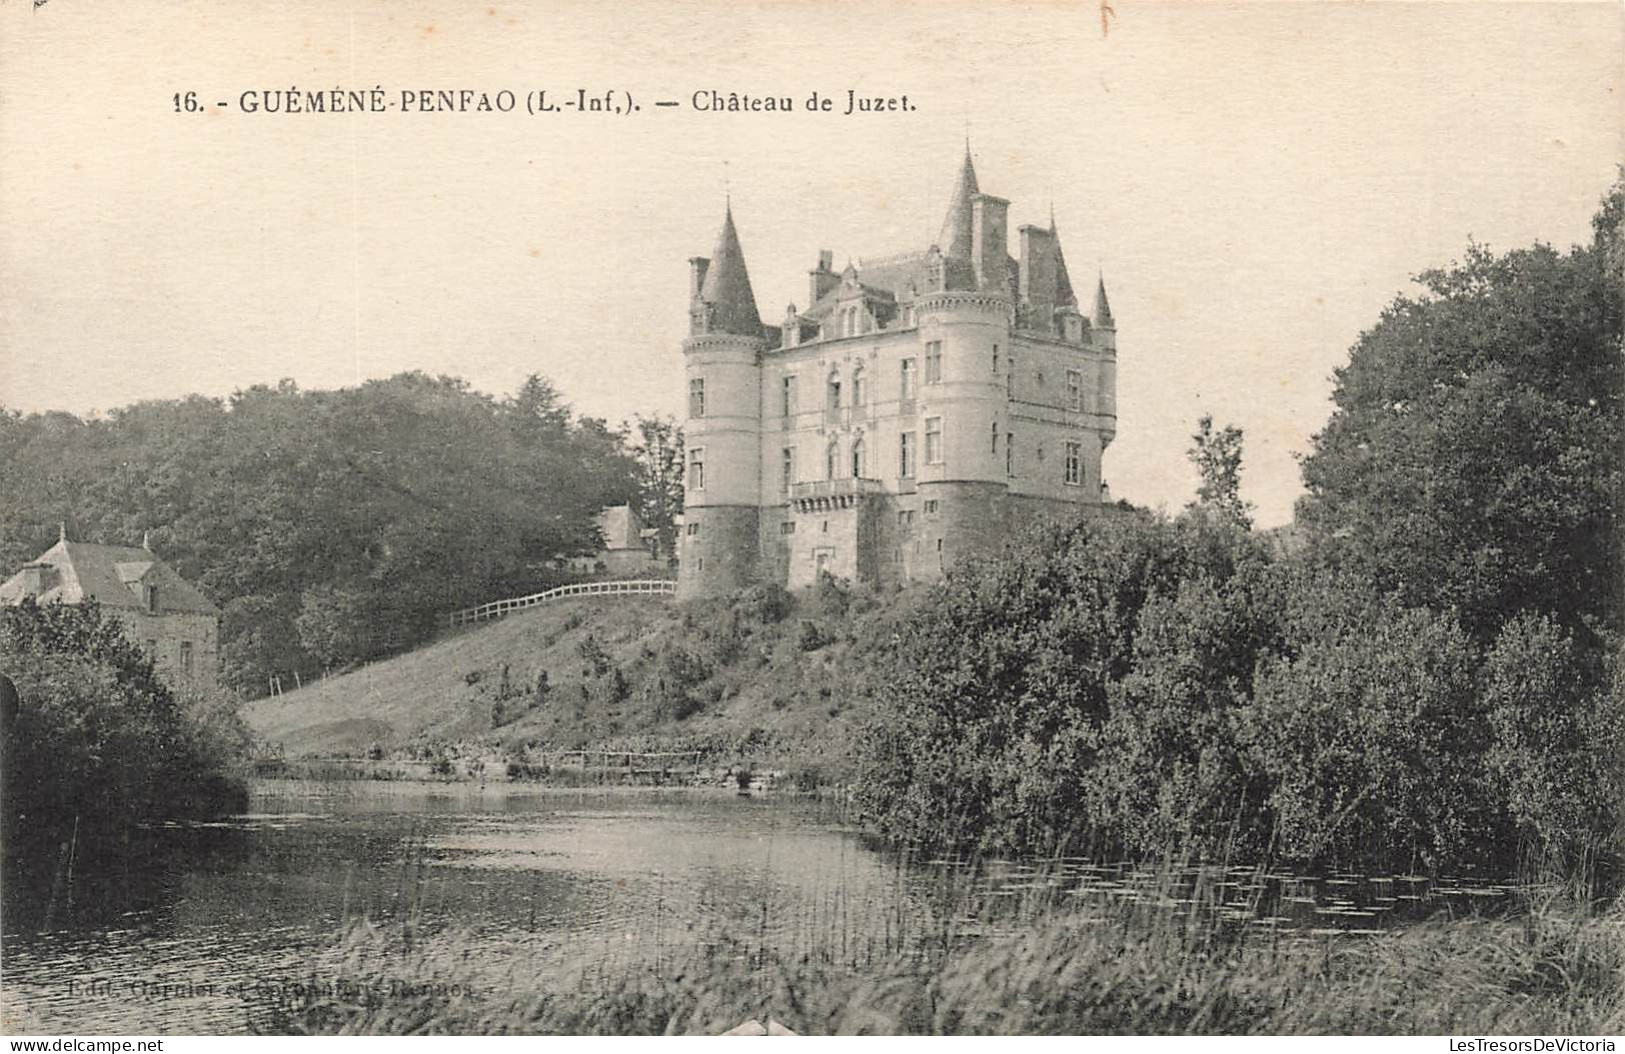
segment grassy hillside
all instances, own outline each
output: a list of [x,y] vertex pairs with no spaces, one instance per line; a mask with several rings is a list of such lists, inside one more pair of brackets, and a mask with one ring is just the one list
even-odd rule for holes
[[287,757],[361,755],[374,751],[393,758],[432,753],[511,752],[521,745],[554,750],[597,746],[632,750],[701,749],[763,763],[839,767],[853,704],[849,684],[853,663],[862,661],[877,624],[899,605],[850,595],[832,586],[800,599],[775,589],[753,589],[735,597],[679,608],[668,599],[633,597],[564,600],[461,632],[416,650],[246,707],[244,716],[261,740]]

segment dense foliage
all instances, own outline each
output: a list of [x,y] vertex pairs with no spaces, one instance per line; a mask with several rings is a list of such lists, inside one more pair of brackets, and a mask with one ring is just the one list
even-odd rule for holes
[[1452,613],[1411,606],[1307,559],[1278,557],[1257,537],[1225,520],[1196,513],[1172,521],[1145,514],[1080,521],[1031,532],[996,558],[964,565],[902,621],[884,657],[867,671],[871,721],[857,739],[859,805],[875,826],[896,838],[938,847],[1027,853],[1080,852],[1150,856],[1179,851],[1275,856],[1302,863],[1434,868],[1470,862],[1509,862],[1523,849],[1572,857],[1615,846],[1624,790],[1625,704],[1567,631],[1546,615],[1509,622],[1490,647],[1478,646]]
[[877,827],[902,841],[999,851],[1264,852],[1300,862],[1434,868],[1536,852],[1567,859],[1617,853],[1625,792],[1625,702],[1616,667],[1622,621],[1620,533],[1622,374],[1623,181],[1604,203],[1594,244],[1561,255],[1544,246],[1496,257],[1475,247],[1464,264],[1420,276],[1427,295],[1398,300],[1359,342],[1338,378],[1335,413],[1306,460],[1305,543],[1286,555],[1249,530],[1237,494],[1242,434],[1202,421],[1191,452],[1204,480],[1200,500],[1176,520],[1141,513],[1039,528],[994,557],[962,566],[903,623],[867,686],[874,716],[859,742],[858,802]]
[[0,667],[15,684],[21,705],[5,736],[4,771],[8,860],[20,856],[9,849],[84,827],[87,833],[142,821],[241,809],[246,798],[229,773],[246,755],[248,738],[230,699],[204,689],[177,695],[157,676],[149,656],[123,635],[121,624],[94,604],[41,606],[29,601],[0,609]]
[[0,521],[0,562],[14,568],[49,547],[63,521],[74,539],[134,545],[149,529],[154,549],[223,606],[223,669],[229,683],[260,691],[268,673],[319,670],[416,644],[444,611],[550,584],[555,558],[596,548],[594,516],[605,505],[639,500],[637,469],[621,433],[594,419],[575,419],[548,382],[534,377],[503,401],[472,391],[462,381],[410,373],[340,391],[300,391],[291,382],[242,390],[226,401],[205,398],[139,403],[87,421],[65,413],[0,413],[0,505],[12,511]]
[[1619,629],[1621,545],[1617,514],[1625,449],[1625,360],[1620,339],[1625,312],[1625,258],[1619,221],[1625,206],[1625,183],[1619,184],[1596,217],[1594,242],[1562,254],[1544,244],[1498,256],[1475,246],[1461,263],[1418,276],[1426,295],[1398,298],[1359,340],[1336,378],[1333,414],[1303,465],[1307,494],[1298,513],[1327,561],[1348,566],[1411,604],[1458,611],[1465,627],[1484,643],[1519,612],[1547,612],[1567,626]]

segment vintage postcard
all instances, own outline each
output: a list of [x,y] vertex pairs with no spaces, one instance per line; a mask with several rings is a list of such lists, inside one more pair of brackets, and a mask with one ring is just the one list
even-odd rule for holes
[[[4,775],[0,1030],[65,1042],[257,1035],[1179,1035],[1475,1037],[1449,1049],[1610,1050],[1625,1024],[1621,809],[1625,794],[1621,509],[1625,485],[1625,14],[1618,3],[848,2],[205,2],[0,1],[0,693]],[[1486,1047],[1506,1035],[1569,1045]]]

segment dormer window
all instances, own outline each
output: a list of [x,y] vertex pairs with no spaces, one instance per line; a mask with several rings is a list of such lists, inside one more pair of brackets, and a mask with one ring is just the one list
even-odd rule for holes
[[159,588],[155,585],[145,585],[143,588],[145,606],[147,613],[157,613],[159,609]]

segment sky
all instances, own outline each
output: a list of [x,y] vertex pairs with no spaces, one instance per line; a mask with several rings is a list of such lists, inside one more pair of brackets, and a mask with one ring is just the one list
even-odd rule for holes
[[[983,191],[1011,199],[1011,228],[1055,217],[1076,286],[1104,273],[1118,327],[1118,432],[1104,465],[1113,496],[1176,511],[1194,496],[1189,437],[1202,413],[1245,430],[1244,492],[1263,527],[1288,522],[1301,487],[1297,459],[1329,415],[1334,369],[1416,272],[1457,259],[1474,240],[1495,249],[1580,242],[1625,153],[1625,20],[1617,3],[1145,3],[1117,0],[1106,34],[1096,2],[598,3],[290,2],[266,12],[238,4],[0,0],[0,405],[87,413],[195,392],[213,396],[285,378],[319,389],[414,369],[463,377],[479,390],[505,395],[532,372],[551,378],[579,413],[611,419],[681,411],[688,257],[710,253],[729,196],[763,318],[806,301],[807,271],[826,248],[837,263],[926,248],[939,230],[968,133]],[[242,113],[242,92],[377,88],[397,104],[402,89],[510,90],[520,99],[514,113]],[[527,92],[570,93],[630,92],[637,114],[525,114]],[[792,97],[790,113],[698,113],[690,97],[709,90]],[[912,111],[844,116],[847,90],[910,100]],[[813,91],[837,100],[830,114],[801,108]],[[201,112],[175,112],[175,93],[198,92]]]

